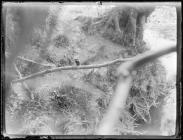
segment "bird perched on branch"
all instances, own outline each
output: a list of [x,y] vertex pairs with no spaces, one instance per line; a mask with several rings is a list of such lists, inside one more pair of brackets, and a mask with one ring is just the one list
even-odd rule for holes
[[75,62],[78,67],[80,64],[80,63],[79,59],[74,59]]

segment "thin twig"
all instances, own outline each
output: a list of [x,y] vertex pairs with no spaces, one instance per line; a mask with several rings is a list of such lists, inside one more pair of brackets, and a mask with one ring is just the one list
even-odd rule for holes
[[15,83],[24,81],[28,79],[29,79],[46,74],[63,70],[72,70],[85,69],[89,69],[105,67],[111,65],[121,62],[129,61],[134,60],[134,61],[127,63],[124,66],[123,64],[123,68],[119,68],[122,69],[118,71],[122,72],[124,76],[125,74],[123,73],[128,73],[135,67],[140,66],[145,63],[150,61],[157,57],[159,57],[165,54],[172,52],[176,50],[176,47],[171,47],[167,49],[163,49],[158,51],[153,52],[149,52],[145,54],[141,55],[139,55],[133,58],[119,59],[114,60],[103,64],[89,65],[77,66],[73,66],[59,67],[46,70],[35,73],[19,79],[17,80],[13,80],[12,83]]
[[21,56],[17,56],[17,58],[22,60],[26,61],[40,65],[48,67],[54,67],[56,65],[45,64],[39,63],[33,60],[28,59]]
[[75,70],[84,69],[88,69],[99,68],[104,67],[118,63],[127,61],[131,61],[133,59],[131,58],[127,58],[125,59],[117,59],[106,63],[93,65],[85,65],[77,66],[73,66],[59,67],[46,70],[35,73],[19,79],[17,80],[13,80],[12,83],[22,82],[28,79],[30,79],[38,76],[42,76],[42,75],[50,73],[59,71],[64,70]]
[[[29,97],[30,98],[33,98],[31,96],[32,94],[31,90],[30,89],[26,83],[24,82],[22,82],[23,89],[24,87],[29,93],[30,94],[31,94]],[[22,75],[15,64],[14,63],[14,67],[16,71],[19,76],[19,78],[22,78]]]

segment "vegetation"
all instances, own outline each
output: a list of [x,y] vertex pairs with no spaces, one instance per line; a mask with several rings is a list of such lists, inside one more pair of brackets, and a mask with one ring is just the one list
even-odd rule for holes
[[[116,69],[120,64],[115,64],[103,68],[103,70],[83,70],[77,71],[79,76],[79,80],[86,82],[105,94],[98,96],[101,93],[92,94],[89,88],[88,90],[69,85],[62,86],[62,83],[57,87],[52,88],[51,82],[49,90],[44,92],[50,93],[46,99],[42,98],[41,94],[35,89],[39,87],[32,88],[31,90],[33,97],[27,100],[21,98],[13,91],[6,104],[7,110],[13,121],[20,119],[22,120],[22,126],[21,133],[26,134],[69,134],[93,134],[98,126],[101,119],[106,111],[118,80]],[[126,103],[125,109],[121,110],[121,114],[119,122],[115,129],[116,134],[135,134],[133,135],[142,134],[135,129],[138,125],[151,122],[151,112],[152,107],[158,107],[161,103],[162,98],[169,94],[169,86],[166,80],[166,74],[165,69],[160,62],[156,60],[141,67],[136,70],[133,76],[133,83],[128,97]],[[129,58],[149,50],[143,39],[143,16],[146,18],[154,9],[144,9],[141,13],[142,9],[132,8],[130,7],[124,8],[118,7],[120,8],[113,8],[100,17],[95,18],[81,17],[74,19],[82,23],[81,32],[84,32],[86,37],[91,36],[99,35],[106,39],[111,41],[124,47],[126,50],[119,53],[128,54],[121,56]],[[54,33],[58,31],[58,26],[59,10],[50,10],[45,19],[46,23],[41,27],[36,27],[31,36],[30,41],[27,46],[32,48],[36,45],[36,52],[38,56],[32,60],[36,60],[36,59],[48,64],[53,64],[58,67],[69,65],[74,65],[73,54],[64,55],[59,58],[50,51],[51,46],[57,49],[62,49],[64,54],[65,49],[71,53],[73,42],[68,36],[61,33],[55,36]],[[17,60],[16,64],[23,77],[49,68],[38,64],[22,60]],[[13,27],[7,29],[6,40],[7,38],[6,52],[9,52],[8,48],[12,48],[14,45],[14,39],[16,32],[15,23],[12,13],[7,13],[7,26]],[[87,50],[84,44],[80,43],[81,47]],[[30,48],[25,50],[29,53],[32,53]],[[70,70],[69,72],[74,75]],[[90,62],[96,62],[98,60]]]

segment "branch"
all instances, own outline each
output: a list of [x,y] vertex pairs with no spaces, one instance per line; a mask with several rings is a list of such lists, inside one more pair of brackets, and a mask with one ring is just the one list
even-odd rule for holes
[[25,77],[21,78],[17,80],[13,80],[12,83],[22,82],[26,80],[34,78],[38,76],[42,76],[42,75],[50,73],[59,71],[64,70],[73,70],[84,69],[88,69],[99,68],[104,67],[118,63],[127,61],[131,61],[133,59],[131,58],[128,58],[124,59],[117,59],[103,64],[89,65],[73,66],[59,67],[46,70],[35,73]]
[[114,126],[118,120],[119,115],[120,116],[122,109],[124,109],[124,105],[125,107],[127,97],[130,90],[132,79],[132,77],[128,76],[130,77],[124,78],[126,79],[121,79],[116,88],[116,90],[112,98],[112,100],[107,111],[102,120],[96,133],[98,134],[96,135],[113,135],[114,130]]
[[[31,99],[32,92],[31,91],[27,84],[24,82],[22,84],[23,88],[24,88],[28,91],[30,95],[27,96]],[[22,75],[15,64],[14,63],[14,67],[16,71],[19,76],[19,78],[22,78]]]
[[20,56],[17,56],[17,58],[22,60],[26,61],[40,65],[48,67],[54,67],[56,65],[43,64],[37,62],[33,60],[28,59]]
[[118,84],[116,88],[115,92],[110,103],[109,108],[103,118],[96,133],[99,135],[112,135],[114,131],[114,126],[117,122],[119,119],[119,117],[122,109],[123,110],[124,109],[126,102],[131,86],[132,82],[132,78],[131,74],[132,70],[136,69],[138,67],[143,65],[144,64],[154,60],[161,56],[165,55],[169,53],[177,51],[176,50],[176,45],[171,45],[164,48],[164,49],[152,52],[148,52],[146,53],[142,56],[137,56],[136,58],[129,62],[127,62],[121,65],[118,70],[119,78]]
[[22,76],[16,65],[14,63],[14,67],[19,77],[22,78]]
[[154,59],[158,59],[157,58],[170,53],[173,52],[177,51],[176,50],[176,45],[172,44],[172,45],[166,47],[160,50],[154,51],[149,51],[145,53],[143,54],[145,55],[140,55],[135,57],[133,60],[133,61],[125,63],[119,67],[118,72],[118,74],[120,74],[128,76],[132,70],[133,70],[145,64],[146,63],[147,63],[154,60]]

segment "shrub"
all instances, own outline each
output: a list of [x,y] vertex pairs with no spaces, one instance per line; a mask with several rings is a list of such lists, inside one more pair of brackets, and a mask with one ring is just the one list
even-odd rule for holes
[[67,37],[63,35],[59,35],[55,37],[54,41],[55,45],[57,48],[62,47],[64,47],[65,48],[69,46],[69,41]]
[[[85,134],[86,132],[89,133],[94,130],[94,128],[96,121],[95,119],[98,118],[97,112],[98,108],[97,107],[98,105],[94,103],[92,98],[93,98],[91,94],[86,92],[81,89],[79,89],[69,86],[63,86],[65,87],[61,87],[54,89],[54,92],[51,92],[50,99],[50,101],[51,105],[55,111],[60,112],[66,115],[67,117],[68,118],[64,120],[64,134]],[[62,126],[57,126],[60,127]]]

